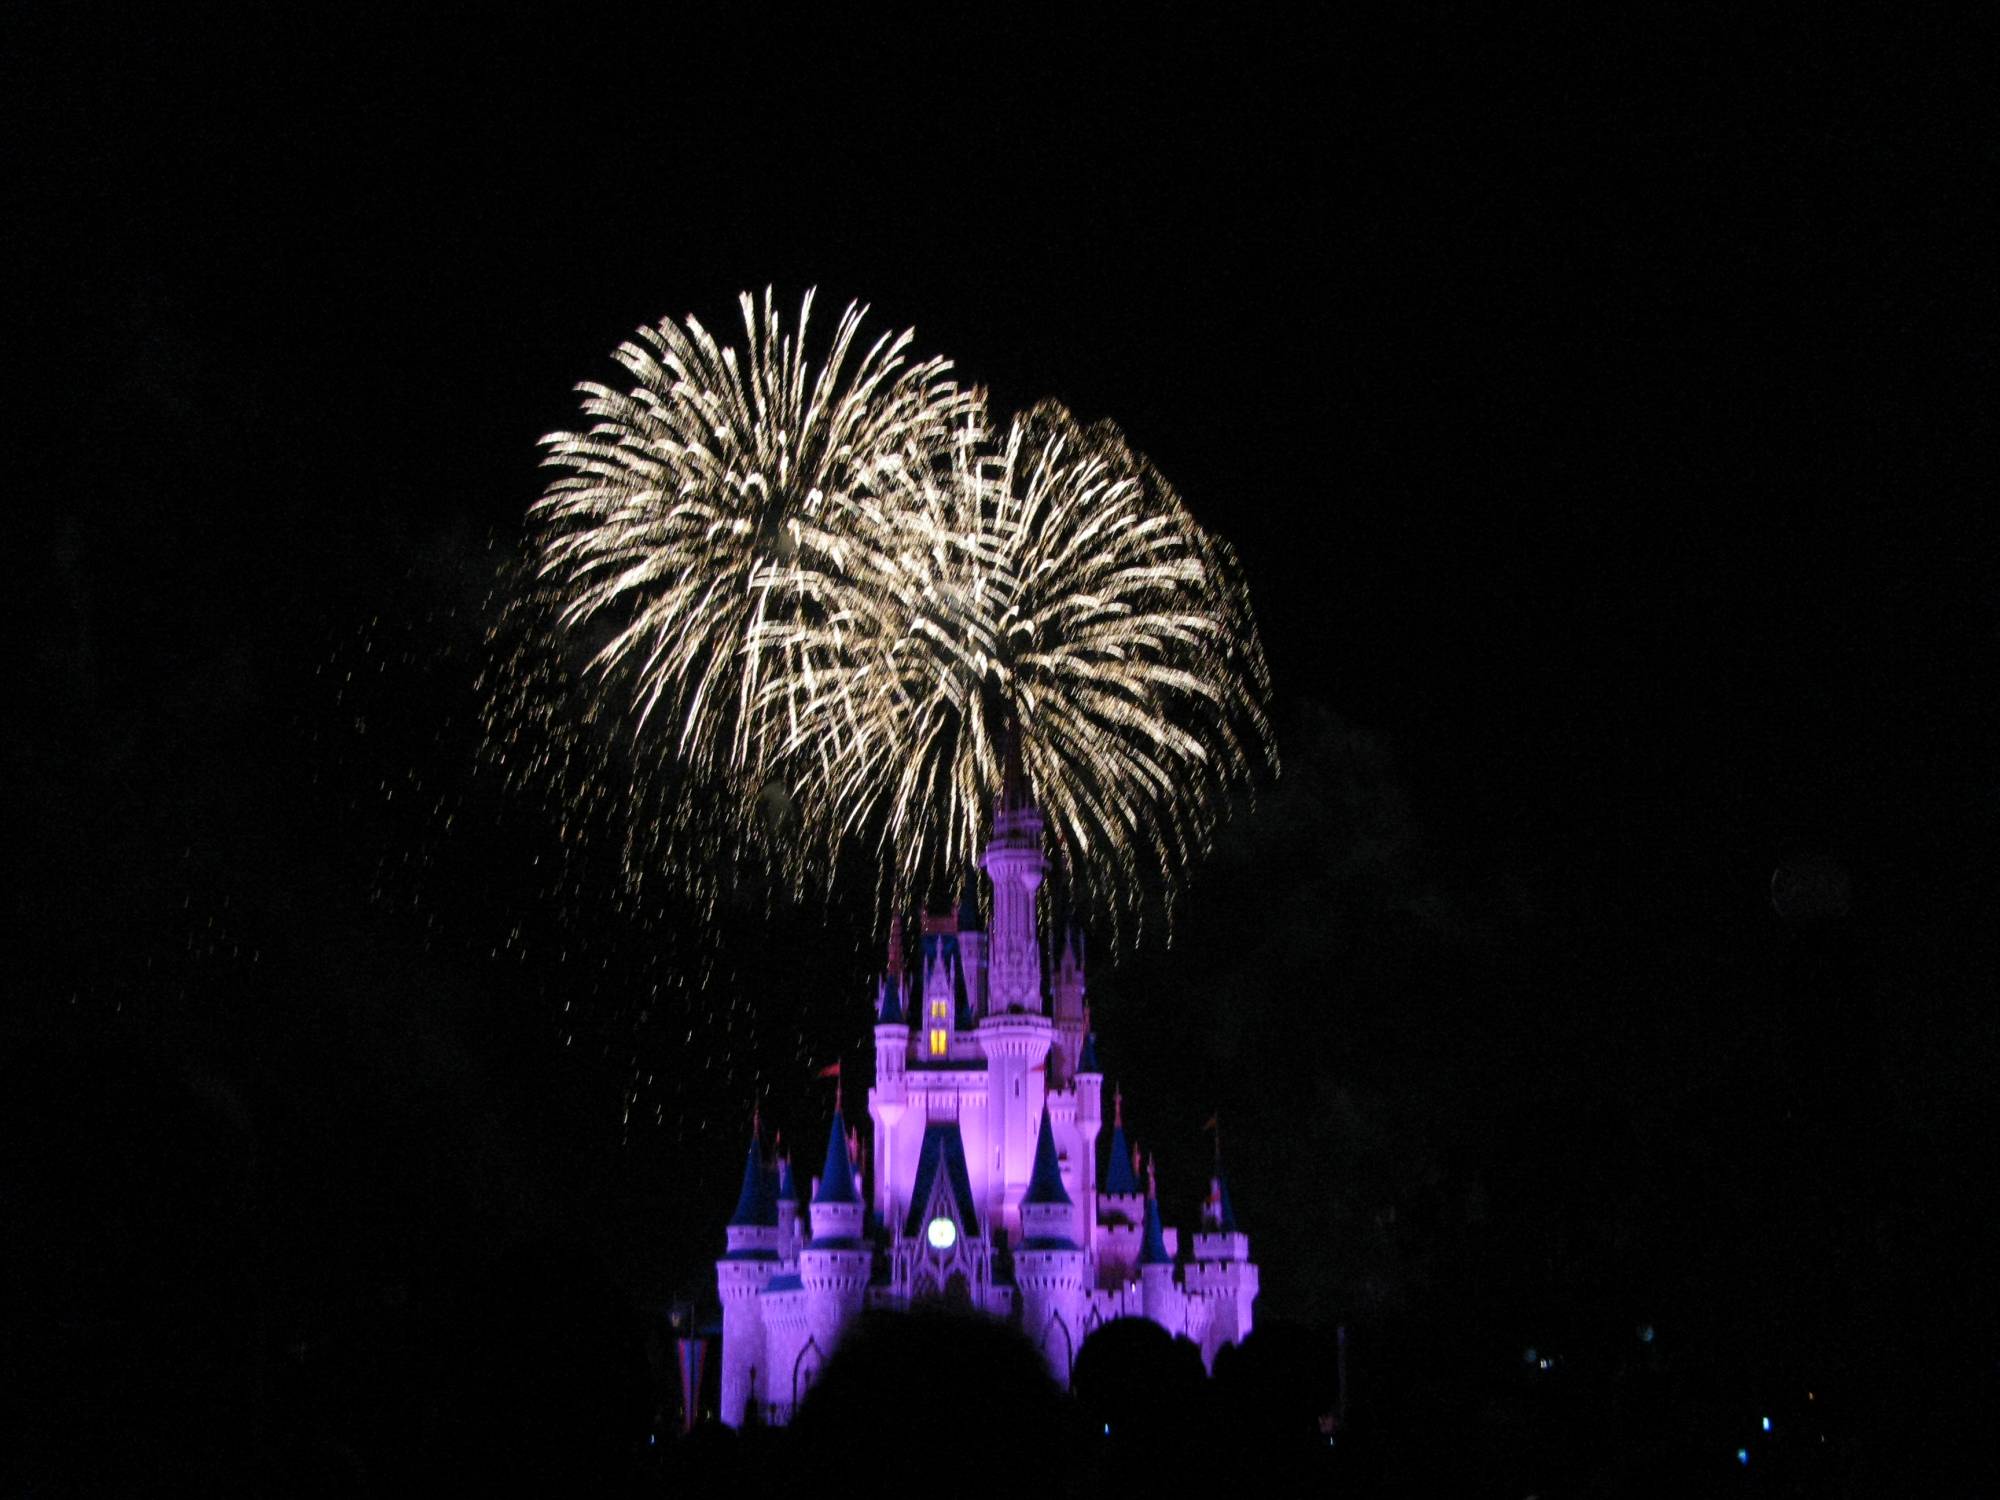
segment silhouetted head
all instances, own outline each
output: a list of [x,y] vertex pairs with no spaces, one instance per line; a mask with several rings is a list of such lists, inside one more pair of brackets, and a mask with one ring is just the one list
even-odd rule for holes
[[836,1476],[886,1492],[1014,1496],[1058,1483],[1073,1467],[1073,1421],[1038,1351],[1013,1328],[979,1315],[922,1308],[908,1312],[869,1312],[850,1325],[796,1413],[791,1431],[800,1478]]
[[1179,1443],[1197,1421],[1206,1378],[1198,1350],[1186,1339],[1175,1339],[1156,1323],[1141,1317],[1122,1317],[1098,1327],[1084,1342],[1073,1367],[1072,1387],[1085,1422],[1100,1433],[1121,1441]]

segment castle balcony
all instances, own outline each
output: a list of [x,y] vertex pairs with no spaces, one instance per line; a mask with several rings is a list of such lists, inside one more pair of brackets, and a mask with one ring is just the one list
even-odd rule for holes
[[1055,1027],[1044,1015],[1026,1012],[990,1014],[980,1022],[976,1035],[987,1058],[1019,1058],[1032,1067],[1045,1056],[1053,1040]]

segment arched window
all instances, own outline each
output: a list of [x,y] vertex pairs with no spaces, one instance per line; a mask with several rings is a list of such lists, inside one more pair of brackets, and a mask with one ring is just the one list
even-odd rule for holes
[[810,1337],[795,1362],[792,1383],[792,1406],[796,1409],[816,1377],[823,1358],[815,1339]]
[[1046,1340],[1052,1365],[1062,1373],[1065,1384],[1069,1380],[1073,1366],[1074,1354],[1074,1343],[1069,1329],[1061,1314],[1057,1312],[1052,1317]]

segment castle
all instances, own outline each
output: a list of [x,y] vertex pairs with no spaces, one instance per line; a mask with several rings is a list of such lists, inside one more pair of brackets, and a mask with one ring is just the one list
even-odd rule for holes
[[991,930],[983,929],[972,876],[956,913],[922,918],[917,967],[909,968],[900,916],[892,920],[887,964],[874,1005],[875,1082],[868,1094],[873,1170],[863,1177],[860,1146],[836,1101],[822,1167],[808,1188],[785,1159],[768,1163],[755,1127],[717,1278],[722,1311],[721,1419],[734,1427],[752,1410],[767,1422],[786,1422],[846,1323],[864,1308],[901,1307],[932,1298],[1019,1322],[1065,1387],[1078,1346],[1100,1322],[1140,1315],[1197,1344],[1205,1361],[1250,1332],[1259,1276],[1217,1164],[1199,1229],[1183,1259],[1180,1233],[1163,1225],[1150,1166],[1142,1178],[1115,1095],[1106,1167],[1099,1173],[1103,1080],[1086,1018],[1083,940],[1072,928],[1047,970],[1038,931],[1035,894],[1046,873],[1042,813],[1026,798],[1012,756],[980,865],[992,886]]

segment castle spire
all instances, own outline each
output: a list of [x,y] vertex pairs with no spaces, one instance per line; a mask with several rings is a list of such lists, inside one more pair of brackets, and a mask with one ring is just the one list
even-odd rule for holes
[[849,1152],[846,1128],[837,1093],[822,1174],[812,1201],[817,1204],[836,1203],[846,1204],[859,1202],[855,1190],[853,1165]]
[[1070,1205],[1071,1200],[1062,1182],[1059,1160],[1053,1137],[1051,1117],[1046,1102],[1042,1112],[1031,1177],[1023,1200],[1023,1204],[1051,1204]]
[[878,1025],[906,1025],[900,994],[901,983],[898,977],[885,977],[878,986]]
[[1139,1262],[1141,1266],[1171,1264],[1171,1259],[1166,1250],[1157,1193],[1157,1187],[1153,1161],[1149,1157],[1146,1168],[1147,1187],[1143,1239]]
[[1122,1109],[1122,1092],[1114,1088],[1114,1126],[1109,1147],[1109,1157],[1101,1191],[1107,1195],[1134,1196],[1141,1191],[1134,1164],[1136,1154],[1130,1146],[1125,1132]]
[[753,1109],[753,1130],[748,1149],[738,1201],[728,1223],[732,1227],[774,1227],[777,1222],[776,1204],[769,1191],[769,1178],[762,1158],[761,1137],[756,1114]]

